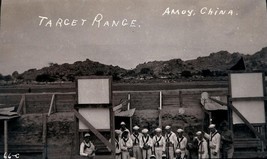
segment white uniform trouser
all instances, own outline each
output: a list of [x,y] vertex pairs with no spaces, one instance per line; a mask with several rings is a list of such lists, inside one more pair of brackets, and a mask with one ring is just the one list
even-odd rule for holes
[[208,159],[209,157],[208,158],[208,153],[203,153],[205,154],[198,154],[198,159]]
[[143,159],[150,159],[150,158],[152,154],[152,153],[151,149],[145,150],[146,149],[142,149],[142,155]]
[[181,158],[184,158],[186,154],[186,150],[181,150]]
[[163,149],[163,147],[155,147],[155,153],[156,159],[162,159]]
[[[174,150],[173,146],[169,146],[171,147],[166,147],[166,153],[168,154],[165,154],[169,156],[169,159],[174,159]],[[168,152],[167,153],[167,151],[168,151]]]
[[122,159],[130,159],[130,155],[128,151],[122,151]]
[[137,159],[142,159],[141,148],[140,149],[139,145],[135,145],[134,147],[133,145],[133,157],[135,157]]

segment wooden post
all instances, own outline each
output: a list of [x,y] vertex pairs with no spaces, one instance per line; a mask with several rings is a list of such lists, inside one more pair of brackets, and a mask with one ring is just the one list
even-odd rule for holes
[[26,114],[26,96],[24,95],[23,108],[23,114]]
[[49,117],[51,115],[54,104],[55,94],[53,94],[52,97],[50,104],[48,115]]
[[130,110],[130,102],[129,102],[131,98],[131,94],[129,93],[128,92],[128,97],[127,110]]
[[159,92],[159,99],[160,97],[159,101],[160,99],[159,108],[159,127],[162,128],[162,91]]
[[24,106],[25,108],[25,95],[22,95],[19,105],[17,111],[18,114],[21,114],[21,110]]
[[232,113],[232,109],[228,106],[231,104],[232,104],[230,100],[230,96],[228,94],[227,96],[227,105],[228,119],[228,128],[233,131],[233,124]]
[[47,117],[46,113],[43,113],[43,135],[42,133],[43,137],[43,146],[44,146],[42,159],[47,159]]
[[6,120],[4,120],[4,153],[8,154],[8,121]]
[[[113,107],[111,107],[110,110],[110,124],[111,138],[111,144],[115,146],[115,123],[114,114]],[[111,152],[112,158],[115,158],[116,152],[112,150]],[[114,103],[113,101],[112,103]]]

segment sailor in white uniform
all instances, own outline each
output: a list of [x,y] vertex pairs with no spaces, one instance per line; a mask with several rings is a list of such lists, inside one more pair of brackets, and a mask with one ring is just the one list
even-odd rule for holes
[[198,142],[198,159],[207,159],[209,158],[208,153],[208,149],[207,142],[203,137],[203,133],[200,131],[199,131],[195,134],[197,135],[196,139]]
[[204,137],[208,140],[209,140],[209,144],[210,154],[212,159],[215,158],[220,158],[220,148],[221,136],[217,131],[215,127],[215,124],[211,124],[209,127],[210,131],[210,134],[204,133]]
[[[122,132],[119,130],[115,130],[115,159],[122,159],[122,155],[121,151],[120,140],[121,140],[120,136]],[[110,151],[111,151],[109,148],[107,149]],[[111,142],[111,139],[108,141]]]
[[90,158],[88,159],[93,159],[95,155],[95,147],[91,141],[90,140],[90,135],[91,134],[87,133],[84,135],[84,139],[80,146],[80,155],[83,156]]
[[143,159],[150,159],[150,158],[152,154],[153,142],[151,137],[150,137],[148,133],[148,129],[144,129],[143,128],[142,133],[143,134],[140,141],[140,146],[142,150],[142,155]]
[[130,159],[130,153],[129,153],[131,150],[133,146],[133,144],[131,138],[130,139],[128,134],[130,133],[128,131],[124,131],[121,136],[120,144],[122,153],[122,159]]
[[141,136],[142,138],[142,133],[139,132],[139,128],[138,126],[134,126],[133,129],[133,133],[131,134],[131,138],[133,142],[133,157],[135,157],[137,159],[142,159],[142,155],[140,146]]
[[155,130],[156,134],[153,138],[153,143],[154,151],[153,151],[154,153],[152,154],[155,154],[156,159],[162,159],[163,152],[164,154],[165,152],[165,148],[166,142],[165,144],[165,139],[162,135],[161,132],[163,131],[159,128],[156,128]]
[[176,147],[174,148],[179,149],[180,149],[181,153],[181,158],[186,158],[186,153],[187,149],[186,151],[187,143],[187,139],[183,134],[184,130],[182,129],[178,129],[177,132],[177,138],[176,142],[177,141],[175,145]]
[[174,159],[174,152],[175,148],[174,144],[176,143],[177,138],[175,133],[171,131],[171,126],[167,125],[165,128],[166,134],[165,132],[166,148],[166,157],[169,159]]

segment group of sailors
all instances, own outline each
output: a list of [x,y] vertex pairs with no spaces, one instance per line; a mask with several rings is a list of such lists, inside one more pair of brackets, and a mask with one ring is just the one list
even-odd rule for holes
[[[233,139],[231,133],[229,133],[228,129],[223,128],[222,135],[217,131],[214,124],[209,125],[210,134],[206,133],[203,131],[199,131],[194,134],[188,134],[188,139],[184,134],[184,130],[180,128],[176,130],[177,134],[173,132],[171,126],[167,125],[165,128],[165,134],[163,135],[161,127],[154,130],[154,136],[149,135],[149,130],[145,128],[141,130],[138,126],[134,126],[132,135],[126,127],[125,123],[121,121],[121,128],[115,131],[115,145],[116,151],[115,153],[116,159],[189,159],[196,158],[200,159],[217,158],[221,158],[220,150],[221,146],[221,142],[231,144]],[[93,158],[95,150],[94,145],[90,141],[86,140],[86,133],[85,135],[85,139],[80,148],[80,155],[89,157]],[[233,147],[227,149],[224,153],[224,158],[232,158],[233,154]],[[224,127],[228,128],[226,125]],[[84,155],[87,153],[89,155]]]

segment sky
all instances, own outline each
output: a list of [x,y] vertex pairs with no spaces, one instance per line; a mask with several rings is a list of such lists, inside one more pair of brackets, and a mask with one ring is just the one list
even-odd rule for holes
[[[175,58],[180,58],[184,60],[194,59],[200,56],[207,56],[211,53],[223,50],[231,52],[239,52],[245,54],[252,54],[267,46],[267,25],[266,0],[152,0],[74,0],[2,0],[1,17],[0,50],[0,73],[5,75],[17,71],[21,73],[31,68],[35,68],[39,69],[43,67],[48,66],[50,62],[59,64],[68,63],[73,63],[76,61],[83,61],[87,59],[125,68],[130,69],[141,63],[158,60],[167,60]],[[119,20],[118,26],[111,26],[113,20],[117,23]],[[224,15],[218,14],[221,10],[226,11]]]

